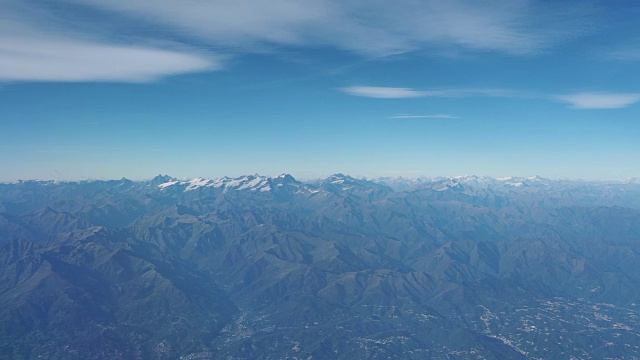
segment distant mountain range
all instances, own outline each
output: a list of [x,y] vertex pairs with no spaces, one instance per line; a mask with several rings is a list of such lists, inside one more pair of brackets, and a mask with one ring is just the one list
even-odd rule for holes
[[366,180],[338,174],[317,181],[301,182],[289,175],[181,180],[162,174],[149,181],[22,181],[0,185],[0,359],[90,359],[470,359],[640,359],[640,183],[635,178],[622,182],[595,182],[508,177],[500,179],[474,176],[411,179],[389,178]]

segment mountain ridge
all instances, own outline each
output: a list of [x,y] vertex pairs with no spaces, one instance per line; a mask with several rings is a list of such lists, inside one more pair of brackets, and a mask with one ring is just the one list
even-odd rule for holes
[[640,184],[578,182],[562,180],[471,177],[439,178],[405,187],[337,174],[315,182],[301,182],[285,174],[275,177],[250,175],[234,178],[178,180],[165,174],[148,181],[29,182],[0,185],[0,315],[0,355],[10,358],[48,357],[109,359],[252,358],[467,358],[474,355],[490,358],[544,358],[549,352],[585,358],[640,356],[637,346],[640,314],[637,308],[640,252]]

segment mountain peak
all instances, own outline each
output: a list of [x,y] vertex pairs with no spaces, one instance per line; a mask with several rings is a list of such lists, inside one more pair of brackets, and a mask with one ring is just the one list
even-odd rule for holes
[[279,175],[272,179],[274,183],[283,184],[298,183],[298,182],[292,175],[283,173]]
[[149,183],[152,186],[157,186],[161,184],[176,180],[176,179],[168,175],[164,175],[160,174],[151,179]]
[[346,182],[350,182],[349,183],[358,181],[358,180],[348,175],[346,175],[341,173],[337,173],[330,176],[323,181],[334,184],[341,184]]

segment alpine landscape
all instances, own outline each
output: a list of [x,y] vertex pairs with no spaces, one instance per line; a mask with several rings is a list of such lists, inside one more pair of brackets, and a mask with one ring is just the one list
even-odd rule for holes
[[179,180],[161,175],[150,181],[17,182],[0,186],[0,250],[1,355],[6,358],[123,359],[304,358],[511,359],[579,358],[635,358],[640,356],[639,292],[640,270],[640,182],[632,179],[620,183],[556,181],[539,178],[507,178],[469,177],[422,179],[383,178],[371,181],[340,174],[306,184],[289,176]]
[[640,2],[629,0],[63,0],[0,0],[0,360],[316,360],[333,359],[640,360]]

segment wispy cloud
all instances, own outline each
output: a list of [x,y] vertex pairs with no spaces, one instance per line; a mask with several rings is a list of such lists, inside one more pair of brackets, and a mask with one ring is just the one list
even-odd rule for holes
[[628,42],[624,44],[616,46],[612,49],[603,53],[606,60],[620,61],[625,62],[636,62],[640,61],[640,42],[637,41],[633,42]]
[[125,46],[56,38],[41,39],[31,38],[8,38],[0,36],[0,81],[37,81],[82,82],[94,81],[111,82],[147,82],[156,80],[166,76],[221,68],[221,64],[210,58],[197,54],[140,46]]
[[118,41],[83,32],[78,32],[61,25],[45,12],[27,8],[26,3],[14,6],[10,3],[0,3],[0,82],[20,82],[29,81],[52,82],[149,82],[168,76],[187,73],[216,70],[222,68],[222,57],[191,49],[183,45],[149,45],[150,41],[127,41],[121,37]]
[[459,119],[460,117],[448,114],[444,114],[422,115],[416,115],[402,114],[400,115],[396,115],[390,116],[387,118],[392,119]]
[[340,90],[350,95],[363,97],[387,99],[410,98],[422,97],[427,96],[427,92],[415,90],[410,88],[386,87],[362,86],[351,86],[340,89]]
[[629,49],[625,50],[618,50],[610,53],[605,56],[609,60],[628,61],[633,62],[640,61],[640,50],[636,49]]
[[468,49],[522,54],[535,52],[554,44],[569,36],[574,36],[582,29],[583,15],[575,6],[525,0],[514,0],[507,2],[496,0],[479,2],[471,0],[426,0],[422,1],[400,0],[393,2],[365,0],[346,1],[324,0],[308,0],[302,3],[294,0],[274,0],[266,2],[261,0],[210,1],[192,0],[157,0],[152,2],[140,0],[66,0],[73,4],[86,5],[117,12],[136,21],[145,20],[215,44],[246,48],[276,44],[297,45],[327,45],[370,55],[385,55],[426,47],[447,47],[452,46]]
[[[0,3],[0,81],[152,81],[169,75],[220,69],[220,59],[209,54],[191,50],[195,44],[209,48],[222,49],[232,54],[249,53],[286,46],[304,47],[326,46],[370,57],[384,56],[422,49],[452,49],[520,54],[535,53],[577,34],[582,27],[583,16],[576,16],[575,7],[524,0],[502,1],[442,0],[399,0],[393,3],[374,0],[337,1],[333,0],[274,0],[266,2],[261,0],[184,0],[177,2],[173,0],[63,0],[56,5],[33,1]],[[183,48],[151,46],[161,38],[181,39]],[[408,89],[397,89],[395,93],[387,90],[388,97],[406,97],[419,96]],[[89,24],[85,14],[88,8],[103,21]],[[154,31],[128,31],[144,27]]]
[[476,96],[489,97],[506,97],[510,98],[529,97],[534,95],[523,92],[511,90],[499,89],[475,89],[471,88],[443,89],[422,90],[400,87],[357,86],[351,86],[338,89],[347,94],[355,96],[386,99],[412,98],[427,97],[472,97]]
[[[383,99],[417,98],[428,97],[460,98],[473,97],[489,97],[519,99],[547,100],[558,101],[564,103],[575,109],[614,109],[623,108],[640,102],[640,93],[620,93],[588,92],[560,95],[546,95],[507,89],[474,89],[470,88],[422,90],[410,88],[396,87],[352,86],[339,89],[344,93],[355,96]],[[443,118],[449,115],[396,115],[389,118],[399,119],[439,117]]]
[[553,96],[554,99],[565,103],[576,109],[614,109],[623,108],[634,104],[640,102],[640,93],[577,93],[573,94]]

